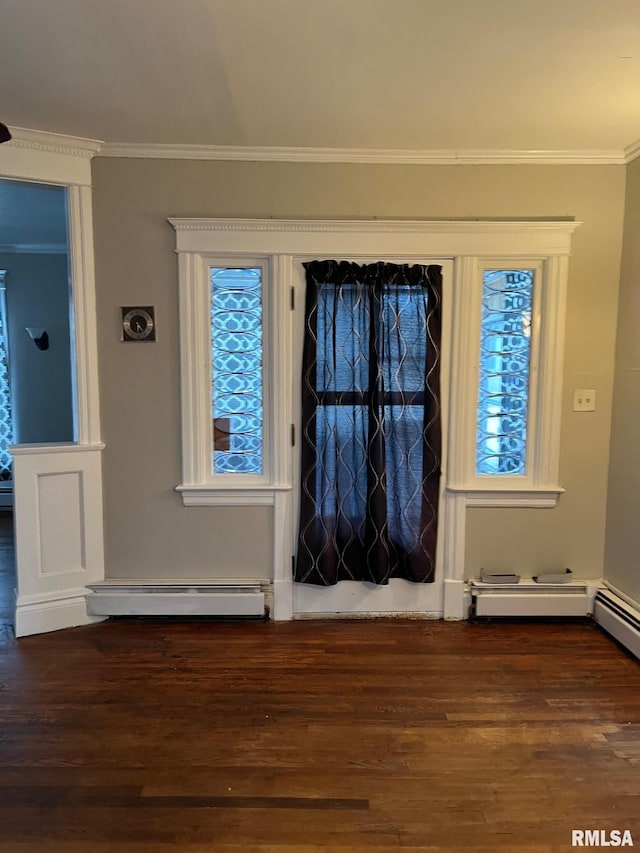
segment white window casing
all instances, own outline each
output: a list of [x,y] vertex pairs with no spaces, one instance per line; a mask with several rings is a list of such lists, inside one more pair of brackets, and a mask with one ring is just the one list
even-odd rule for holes
[[[559,483],[559,446],[561,411],[567,269],[567,256],[559,254],[545,257],[526,257],[460,258],[456,292],[458,311],[454,308],[454,333],[464,338],[453,349],[452,394],[458,406],[452,406],[449,437],[450,446],[448,488],[466,494],[467,506],[514,506],[553,507],[563,490]],[[477,398],[480,352],[480,319],[482,292],[482,275],[485,269],[531,269],[535,271],[528,401],[526,472],[522,475],[478,475],[475,470]]]
[[[290,322],[288,307],[280,304],[285,294],[274,285],[282,266],[275,257],[260,255],[233,256],[207,253],[180,253],[180,290],[179,294],[181,373],[183,482],[177,487],[186,505],[248,505],[273,504],[275,491],[290,489],[290,471],[286,461],[290,455],[282,438],[288,426],[282,421],[286,415],[289,395],[282,380],[287,371],[281,348],[273,344],[275,340],[286,345],[289,334],[287,327]],[[212,472],[213,440],[212,431],[211,388],[210,270],[216,267],[258,267],[262,270],[263,370],[263,472],[259,474],[220,474]]]
[[[170,219],[176,233],[179,262],[179,285],[183,454],[183,480],[177,487],[187,505],[239,505],[274,504],[276,492],[291,490],[291,295],[293,264],[306,259],[368,256],[422,262],[446,258],[453,260],[454,280],[443,298],[453,300],[450,374],[441,378],[450,393],[446,487],[450,492],[465,494],[467,506],[553,506],[563,490],[558,481],[560,423],[567,272],[571,235],[579,223],[571,220],[529,221],[361,221]],[[263,269],[264,413],[264,474],[212,474],[209,272],[210,268],[258,265]],[[535,269],[527,439],[527,467],[524,475],[476,475],[475,463],[480,327],[483,269]]]
[[[441,615],[450,619],[464,619],[465,521],[467,506],[524,507],[554,507],[563,490],[558,480],[566,291],[571,235],[580,223],[571,220],[527,221],[359,221],[170,219],[176,232],[179,278],[183,476],[178,488],[185,506],[272,506],[274,619],[291,619],[295,610],[290,556],[295,553],[295,522],[298,496],[293,493],[294,471],[291,429],[299,429],[294,416],[298,377],[293,377],[293,315],[291,298],[303,261],[324,258],[443,264],[443,340],[441,374],[443,414],[443,472],[440,511],[441,542],[438,573],[443,583]],[[209,269],[231,262],[245,266],[264,265],[264,299],[265,467],[260,479],[246,475],[212,475],[210,314]],[[476,476],[476,443],[478,376],[483,269],[536,269],[536,306],[532,323],[531,377],[528,402],[527,465],[524,476]],[[299,283],[296,298],[305,299]]]

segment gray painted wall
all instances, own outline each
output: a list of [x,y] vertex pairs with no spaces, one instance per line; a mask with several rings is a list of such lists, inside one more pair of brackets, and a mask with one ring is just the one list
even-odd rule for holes
[[607,524],[605,576],[613,584],[640,604],[640,239],[640,160],[636,159],[628,168],[626,206],[616,359]]
[[[0,268],[7,270],[6,284],[11,392],[15,443],[39,443],[73,441],[73,405],[71,375],[70,327],[69,320],[70,299],[67,260],[66,254],[36,254],[4,253],[0,256]],[[50,347],[45,351],[38,350],[25,331],[25,327],[42,327],[49,333]]]
[[[106,575],[114,577],[272,576],[269,510],[261,508],[184,508],[174,488],[180,481],[180,422],[177,273],[175,234],[165,218],[173,216],[332,218],[355,217],[510,217],[514,218],[572,216],[585,223],[575,232],[570,270],[561,450],[561,483],[568,489],[556,509],[471,510],[468,514],[466,561],[469,576],[485,565],[514,567],[526,574],[541,568],[570,565],[578,577],[598,577],[603,569],[612,387],[624,206],[625,168],[616,166],[399,166],[162,161],[98,158],[93,161],[95,236],[99,349],[104,458]],[[118,305],[153,304],[157,308],[158,342],[131,346],[120,342]],[[597,412],[577,415],[571,411],[572,391],[576,387],[597,389]]]

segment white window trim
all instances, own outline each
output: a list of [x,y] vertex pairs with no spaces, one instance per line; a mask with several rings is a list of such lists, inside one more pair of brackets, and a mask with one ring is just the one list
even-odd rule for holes
[[[183,482],[177,486],[186,505],[274,503],[276,492],[291,489],[290,455],[291,391],[290,361],[291,331],[289,296],[293,258],[377,255],[382,258],[450,258],[454,260],[453,315],[454,321],[450,377],[451,402],[448,429],[450,453],[446,474],[447,490],[465,494],[469,506],[554,506],[563,489],[558,482],[560,420],[567,272],[571,233],[581,224],[570,220],[530,221],[361,221],[169,219],[175,229],[179,267],[183,459]],[[266,270],[265,293],[265,476],[211,474],[210,364],[209,343],[209,267],[229,263],[263,264]],[[507,476],[475,475],[475,460],[482,270],[488,268],[531,267],[536,269],[536,307],[532,325],[533,341],[526,475]]]
[[[262,256],[224,257],[210,254],[202,257],[206,304],[206,312],[202,334],[198,335],[194,344],[198,346],[198,364],[205,364],[208,392],[208,407],[203,407],[202,415],[207,419],[202,425],[203,440],[195,449],[198,460],[198,482],[207,483],[217,489],[232,491],[252,488],[257,491],[272,488],[274,484],[273,462],[278,450],[273,446],[275,379],[272,364],[274,353],[273,325],[272,320],[274,300],[272,296],[273,279],[271,258]],[[212,376],[210,312],[211,303],[210,274],[211,268],[240,268],[244,267],[261,268],[262,318],[262,347],[263,361],[262,366],[263,422],[262,427],[263,445],[262,460],[263,474],[224,474],[212,472],[213,448],[211,405]]]
[[[282,372],[287,372],[280,346],[273,345],[277,341],[284,345],[286,353],[290,322],[286,306],[282,306],[283,290],[275,284],[282,279],[282,264],[277,257],[249,253],[223,254],[215,250],[201,253],[180,253],[179,269],[180,289],[179,297],[181,370],[183,482],[176,487],[186,506],[223,505],[274,505],[276,492],[291,488],[285,439],[289,394],[282,381]],[[212,471],[213,450],[211,404],[210,274],[212,267],[254,266],[262,268],[263,320],[263,474],[217,474]]]
[[[451,441],[456,443],[458,451],[449,470],[448,487],[453,491],[466,493],[468,506],[510,506],[553,507],[564,490],[559,484],[559,450],[566,301],[567,256],[509,258],[503,255],[495,258],[461,259],[457,295],[464,294],[460,310],[467,316],[453,327],[460,333],[466,328],[465,343],[456,349],[458,375],[452,378],[455,387],[460,387],[462,393],[458,397],[461,412],[452,421]],[[476,473],[476,443],[477,401],[480,361],[480,322],[482,303],[482,278],[485,269],[533,269],[535,273],[528,404],[526,472],[522,475],[480,475]]]
[[[183,481],[177,488],[186,506],[273,505],[273,540],[274,618],[292,619],[293,603],[291,569],[295,511],[292,489],[292,457],[290,435],[292,420],[292,312],[289,305],[295,264],[306,258],[377,258],[407,262],[454,261],[452,292],[443,294],[453,304],[449,368],[443,365],[442,383],[448,383],[448,417],[442,433],[448,437],[440,527],[443,539],[444,586],[443,617],[464,619],[465,521],[467,506],[553,507],[563,490],[558,481],[566,292],[571,236],[580,223],[572,220],[499,221],[287,220],[189,219],[169,219],[175,230],[179,267],[183,458]],[[196,358],[209,334],[207,269],[214,258],[270,258],[271,338],[275,345],[269,354],[273,399],[270,482],[260,486],[225,481],[224,486],[212,482],[205,435],[210,435],[210,395],[208,360]],[[535,435],[528,434],[528,451],[536,460],[524,483],[520,478],[478,478],[475,474],[475,448],[482,264],[508,266],[544,262],[544,289],[541,307],[541,355],[537,379]]]

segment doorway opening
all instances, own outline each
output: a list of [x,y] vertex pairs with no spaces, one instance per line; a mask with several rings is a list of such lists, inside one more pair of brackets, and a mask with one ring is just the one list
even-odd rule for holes
[[67,196],[65,187],[0,178],[0,351],[0,623],[12,623],[15,605],[14,484],[10,446],[15,445],[74,442],[74,415],[72,369],[71,312]]
[[[444,535],[439,535],[434,551],[435,563],[431,583],[415,583],[402,577],[392,577],[383,585],[362,581],[342,580],[332,585],[322,586],[316,584],[293,583],[293,611],[297,619],[338,614],[388,615],[393,614],[417,615],[421,618],[440,618],[444,608]],[[451,286],[453,278],[453,267],[450,259],[424,256],[399,257],[390,255],[390,260],[401,265],[437,265],[442,271],[444,296],[442,300],[442,338],[439,355],[440,372],[443,377],[439,403],[442,429],[441,452],[441,468],[446,471],[447,457],[447,423],[449,400],[449,390],[446,378],[449,372],[452,322]],[[304,297],[296,300],[293,325],[294,377],[302,376],[302,355],[304,348]],[[302,257],[294,260],[293,277],[296,290],[301,296],[306,292],[305,276]],[[441,477],[434,503],[439,507],[440,527],[444,531],[446,507],[444,499],[445,478]],[[299,453],[293,453],[293,495],[299,495],[303,484]],[[302,432],[303,413],[300,395],[293,392],[293,415],[299,431]],[[354,259],[346,259],[361,264],[377,264],[381,257],[361,255]],[[410,334],[403,321],[404,335]],[[407,314],[405,308],[396,315]],[[294,527],[299,530],[300,518]],[[399,321],[395,332],[399,335]],[[409,347],[415,349],[414,342]]]

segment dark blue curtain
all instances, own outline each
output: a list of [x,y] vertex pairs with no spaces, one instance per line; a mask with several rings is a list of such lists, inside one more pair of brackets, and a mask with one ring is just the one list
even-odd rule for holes
[[385,584],[395,576],[419,583],[434,581],[441,451],[440,405],[441,267],[379,263],[367,265],[327,260],[305,263],[307,281],[302,386],[301,510],[298,549],[294,578],[299,582],[330,585],[344,579]]

